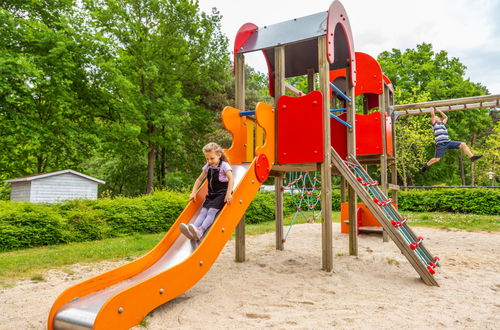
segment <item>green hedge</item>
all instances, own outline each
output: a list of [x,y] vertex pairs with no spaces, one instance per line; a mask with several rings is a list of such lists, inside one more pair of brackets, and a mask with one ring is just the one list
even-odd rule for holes
[[[169,229],[185,206],[188,200],[188,193],[160,191],[151,196],[132,198],[101,199],[96,201],[75,201],[53,205],[0,201],[0,251],[5,251],[22,248],[101,239],[137,233],[153,233],[164,232]],[[500,191],[495,189],[438,189],[433,190],[420,190],[400,191],[399,208],[406,211],[438,211],[498,215],[500,211]],[[246,222],[252,224],[274,220],[274,193],[262,192],[256,196],[246,212]],[[284,215],[293,214],[296,208],[290,194],[284,194]],[[338,190],[333,190],[332,195],[333,210],[339,210],[340,195]]]
[[150,196],[131,198],[102,199],[95,201],[73,201],[62,204],[37,204],[13,202],[0,202],[0,251],[4,251],[22,248],[81,241],[86,241],[126,235],[133,233],[155,233],[168,230],[185,206],[188,200],[188,194],[162,191]]
[[500,189],[474,188],[459,188],[455,189],[436,189],[399,191],[399,206],[400,210],[420,212],[431,212],[436,211],[447,212],[470,213],[488,215],[500,215]]

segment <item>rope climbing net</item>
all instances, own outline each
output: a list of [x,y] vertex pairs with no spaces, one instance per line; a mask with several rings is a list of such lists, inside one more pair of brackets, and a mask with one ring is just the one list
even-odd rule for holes
[[319,172],[291,172],[287,174],[282,190],[289,193],[295,208],[295,212],[291,223],[283,240],[285,241],[298,218],[303,218],[309,223],[314,223],[317,219],[321,217],[321,189],[320,191],[321,184],[319,178]]

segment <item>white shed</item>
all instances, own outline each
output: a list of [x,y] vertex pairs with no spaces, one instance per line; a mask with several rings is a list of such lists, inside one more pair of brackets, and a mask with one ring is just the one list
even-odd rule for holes
[[46,202],[52,203],[75,199],[88,199],[93,200],[97,199],[98,184],[104,184],[104,181],[94,178],[69,169],[61,171],[34,175],[5,180],[5,182],[11,183],[11,201],[26,201],[35,203]]

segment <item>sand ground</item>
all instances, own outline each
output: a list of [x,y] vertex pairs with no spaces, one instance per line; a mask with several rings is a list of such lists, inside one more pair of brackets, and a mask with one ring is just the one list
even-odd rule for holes
[[[369,329],[408,328],[500,329],[500,233],[470,232],[424,228],[415,228],[416,233],[425,237],[426,247],[442,259],[442,266],[436,276],[441,287],[427,287],[419,278],[417,274],[392,242],[383,243],[379,235],[362,235],[359,240],[359,257],[347,257],[348,237],[339,233],[339,226],[334,224],[334,271],[330,273],[321,271],[321,224],[295,225],[282,252],[274,249],[274,233],[247,237],[247,263],[234,263],[234,241],[229,242],[210,271],[198,284],[184,294],[154,310],[146,320],[147,329],[181,328],[185,329],[230,328],[314,328]],[[14,287],[0,289],[0,329],[46,329],[47,316],[54,300],[66,288],[82,280],[117,266],[125,262],[103,262],[98,264],[73,265],[73,274],[57,270],[49,271],[44,282],[18,281]]]

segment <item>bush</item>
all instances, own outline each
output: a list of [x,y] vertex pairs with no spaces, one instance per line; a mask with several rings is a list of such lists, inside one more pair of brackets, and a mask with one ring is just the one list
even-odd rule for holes
[[[156,191],[153,195],[134,198],[121,198],[112,199],[106,198],[95,201],[72,201],[62,204],[50,205],[0,201],[0,251],[78,241],[86,241],[139,233],[155,233],[168,231],[188,202],[188,194],[168,191]],[[420,212],[437,211],[496,215],[500,214],[500,191],[492,189],[437,189],[433,190],[421,190],[399,191],[399,210]],[[246,222],[252,224],[275,220],[274,192],[262,192],[257,194],[246,212]],[[284,216],[293,214],[296,207],[290,194],[284,194]],[[340,190],[332,190],[332,210],[340,210]]]
[[420,212],[430,212],[434,211],[449,212],[470,213],[488,215],[500,215],[500,190],[496,189],[476,188],[457,188],[455,189],[435,189],[423,190],[425,189],[402,191],[399,192],[399,206],[400,210]]
[[13,202],[0,202],[0,251],[4,251],[22,248],[78,241],[86,241],[139,233],[154,233],[168,230],[175,221],[184,208],[188,200],[188,194],[160,191],[153,195],[134,198],[103,199],[95,201],[80,200],[72,201],[62,204],[37,204]]

